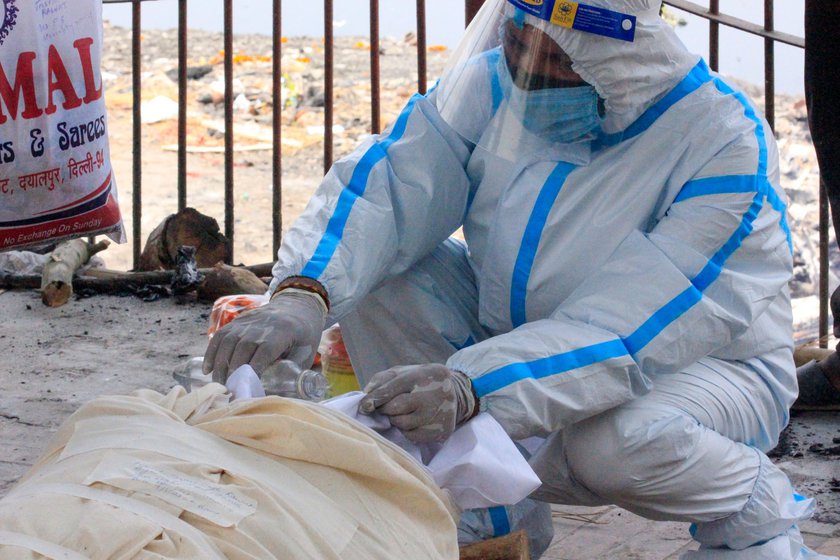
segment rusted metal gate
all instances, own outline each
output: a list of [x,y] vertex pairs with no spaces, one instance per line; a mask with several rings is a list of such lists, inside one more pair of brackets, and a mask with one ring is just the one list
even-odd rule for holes
[[[103,0],[104,4],[131,3],[132,7],[133,141],[133,263],[136,269],[140,259],[142,236],[141,227],[142,205],[142,143],[141,116],[142,4],[150,0]],[[235,207],[234,203],[233,48],[233,0],[222,0],[224,8],[224,36],[223,40],[225,93],[224,104],[225,126],[225,204],[224,233],[233,244]],[[178,0],[178,85],[179,93],[177,186],[179,211],[187,206],[187,105],[188,0]],[[324,146],[324,173],[333,163],[334,36],[333,25],[334,0],[324,0],[325,79]],[[375,134],[381,132],[380,92],[379,15],[379,0],[370,0],[371,106],[371,133]],[[272,181],[273,219],[273,255],[280,246],[282,228],[281,205],[282,200],[281,111],[273,111],[273,177]],[[281,90],[282,0],[272,0],[273,26],[273,107],[282,107]],[[418,91],[425,94],[427,81],[426,46],[426,19],[425,0],[416,0],[418,83]],[[470,21],[484,0],[465,0],[466,21]]]
[[[764,0],[764,26],[720,13],[719,0],[708,0],[708,7],[686,0],[666,0],[665,4],[687,13],[704,18],[709,21],[709,65],[714,70],[718,69],[720,47],[719,36],[720,26],[728,26],[764,39],[766,117],[772,128],[775,122],[775,46],[778,42],[804,49],[804,38],[777,31],[774,24],[774,0]],[[103,0],[104,3],[132,3],[133,87],[133,255],[135,268],[139,261],[141,246],[142,185],[141,104],[141,55],[142,3],[151,0]],[[224,196],[225,204],[224,233],[233,243],[235,207],[234,203],[233,46],[234,0],[222,0],[224,8],[224,36],[223,40],[225,89],[224,108],[225,121]],[[188,0],[178,0],[178,77],[179,97],[177,182],[179,211],[187,206],[187,65],[188,37],[187,26]],[[325,93],[323,166],[326,173],[333,161],[334,79],[334,31],[333,24],[334,0],[324,0]],[[380,0],[370,0],[371,134],[381,132],[380,95],[379,22]],[[281,111],[275,110],[273,114],[273,176],[272,180],[273,252],[268,258],[273,258],[281,242],[282,162],[280,145],[282,136]],[[828,332],[828,201],[822,188],[820,194],[820,336],[823,340]],[[273,26],[273,107],[281,107],[281,66],[282,0],[272,0]],[[425,94],[427,80],[426,9],[425,0],[416,0],[418,91]],[[485,0],[465,0],[465,21],[470,22]]]

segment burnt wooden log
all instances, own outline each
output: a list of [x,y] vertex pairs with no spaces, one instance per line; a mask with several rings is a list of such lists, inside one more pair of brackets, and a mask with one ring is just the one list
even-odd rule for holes
[[241,294],[264,294],[269,287],[252,272],[246,269],[225,265],[219,262],[215,267],[206,273],[203,281],[198,285],[197,290],[198,299],[205,301],[214,301],[221,296]]
[[[175,275],[175,270],[162,270],[151,272],[124,272],[102,268],[96,268],[87,271],[84,276],[74,276],[73,281],[73,289],[77,291],[84,290],[99,294],[118,294],[137,289],[150,286],[170,286]],[[41,274],[15,274],[0,272],[0,290],[38,290],[41,286]],[[246,270],[257,276],[265,276],[266,271],[271,271],[271,263],[266,263],[251,266],[235,267],[228,267],[238,270]],[[230,289],[239,289],[248,290],[247,285],[251,285],[255,288],[260,286],[250,277],[248,283],[244,288],[239,284],[232,284]],[[212,268],[201,268],[197,271],[205,277],[212,274],[219,274]],[[269,287],[263,282],[260,293],[265,292]],[[232,273],[238,277],[240,273]],[[209,290],[206,297],[210,297]]]
[[[98,294],[121,294],[152,286],[171,286],[176,271],[130,272],[129,273],[105,269],[91,269],[83,276],[76,276],[71,280],[74,291],[85,291]],[[197,271],[206,278],[211,277],[210,283],[201,297],[209,300],[216,294],[231,295],[239,293],[264,293],[269,287],[258,278],[272,267],[270,263],[244,267],[222,267],[221,271],[211,268],[202,268]],[[0,273],[0,289],[39,289],[41,284],[41,274],[22,274]],[[223,279],[229,276],[235,280],[229,281]],[[247,271],[251,274],[246,275],[241,271]]]
[[524,531],[518,531],[505,536],[484,541],[460,548],[459,560],[530,560],[530,556],[528,538]]
[[822,348],[808,344],[796,347],[794,351],[794,358],[795,366],[799,367],[813,360],[819,362],[824,360],[836,353],[835,349]]
[[151,232],[141,255],[138,270],[143,271],[170,270],[175,268],[179,246],[193,246],[196,251],[195,258],[197,266],[201,268],[210,268],[220,261],[225,262],[229,260],[231,255],[230,241],[221,233],[217,220],[202,214],[192,208],[187,208],[169,216]]
[[58,307],[67,303],[73,292],[73,279],[79,269],[87,263],[93,255],[106,249],[111,244],[106,239],[95,244],[79,239],[74,239],[60,243],[50,254],[49,259],[44,266],[40,282],[42,301],[45,305],[52,307]]

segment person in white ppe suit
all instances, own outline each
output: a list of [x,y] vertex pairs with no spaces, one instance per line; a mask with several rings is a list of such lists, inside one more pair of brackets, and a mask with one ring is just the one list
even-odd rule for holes
[[[271,303],[236,320],[213,337],[204,363],[221,381],[240,364],[251,363],[257,371],[282,357],[310,363],[325,325],[339,320],[355,370],[367,393],[361,410],[383,412],[414,441],[441,440],[480,410],[490,413],[514,439],[545,438],[529,460],[544,484],[533,497],[544,502],[585,505],[615,504],[651,519],[688,521],[701,548],[685,558],[819,558],[804,545],[796,524],[812,515],[815,501],[797,495],[786,477],[764,454],[776,445],[797,392],[787,283],[793,267],[773,132],[749,100],[685,48],[659,16],[660,0],[487,0],[432,93],[413,97],[393,125],[335,164],[280,248]],[[504,510],[488,513],[500,530],[511,521]],[[466,243],[449,238],[461,226]]]

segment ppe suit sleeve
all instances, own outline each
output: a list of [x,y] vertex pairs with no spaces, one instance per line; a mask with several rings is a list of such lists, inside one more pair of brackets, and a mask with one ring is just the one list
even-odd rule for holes
[[298,275],[314,278],[326,286],[332,306],[330,318],[335,321],[347,312],[378,283],[403,271],[437,246],[462,224],[469,191],[469,182],[465,169],[471,148],[442,120],[435,107],[434,92],[427,96],[415,95],[390,128],[380,135],[373,136],[351,154],[333,165],[301,216],[284,237],[273,272],[272,291],[283,277]]
[[649,232],[635,231],[622,241],[613,254],[569,295],[549,318],[522,325],[510,332],[457,352],[446,365],[470,376],[483,408],[490,412],[514,438],[545,435],[649,392],[655,377],[679,371],[703,357],[722,351],[743,334],[784,290],[792,271],[789,231],[786,225],[784,195],[778,184],[778,161],[766,147],[776,147],[759,124],[751,142],[735,142],[706,165],[681,190],[662,218]]

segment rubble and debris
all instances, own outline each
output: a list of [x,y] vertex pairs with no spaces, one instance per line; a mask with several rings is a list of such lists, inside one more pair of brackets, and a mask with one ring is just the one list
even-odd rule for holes
[[179,113],[179,106],[177,101],[165,96],[157,96],[152,99],[141,104],[141,122],[144,124],[153,124],[177,118]]
[[[207,65],[188,66],[186,70],[186,76],[188,80],[199,80],[208,74],[213,73],[214,66],[210,64],[205,64]],[[172,80],[177,82],[179,77],[178,67],[166,71],[166,75]]]

